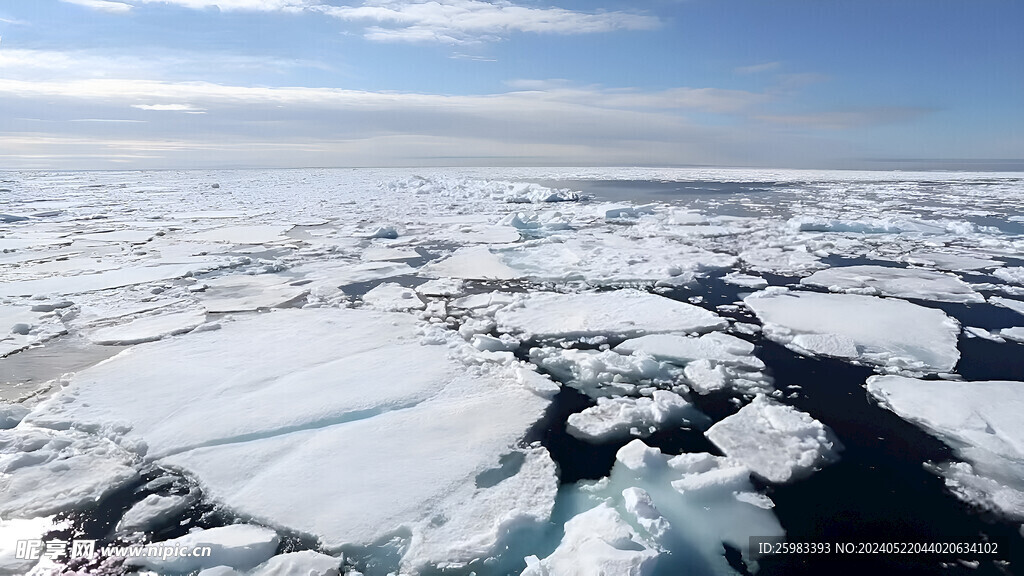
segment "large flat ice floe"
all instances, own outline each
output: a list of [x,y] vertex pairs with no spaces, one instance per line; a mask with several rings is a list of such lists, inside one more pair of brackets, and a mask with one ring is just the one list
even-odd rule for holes
[[637,290],[624,289],[614,291],[572,294],[534,293],[526,295],[512,305],[497,312],[495,316],[499,329],[508,332],[522,333],[540,337],[581,337],[612,334],[622,336],[672,332],[681,333],[705,333],[728,326],[726,320],[700,307]]
[[889,267],[865,265],[857,266],[836,267],[819,271],[801,280],[801,284],[824,287],[834,292],[888,296],[926,300],[968,303],[984,302],[984,297],[954,275],[922,269]]
[[771,289],[746,297],[743,302],[755,312],[764,325],[764,335],[801,353],[842,358],[893,368],[926,373],[950,372],[959,359],[957,340],[960,330],[958,323],[940,310],[920,306],[901,300],[849,294],[828,294]]
[[[248,518],[318,537],[328,549],[356,549],[400,533],[409,539],[403,564],[411,570],[433,562],[467,561],[487,555],[506,531],[548,518],[557,486],[555,467],[544,449],[518,447],[527,429],[540,418],[549,401],[519,383],[514,367],[479,365],[472,369],[449,357],[475,353],[466,343],[454,339],[449,345],[421,346],[414,319],[406,315],[347,309],[284,310],[224,323],[221,330],[135,346],[109,361],[77,374],[66,391],[41,405],[21,425],[50,435],[46,428],[87,435],[94,442],[111,440],[134,458],[194,474],[207,496]],[[518,454],[522,466],[485,484],[477,480],[508,454]],[[25,484],[18,502],[8,502],[3,510],[31,510],[29,503],[50,497]]]
[[778,483],[786,482],[810,475],[815,469],[837,460],[842,446],[829,429],[809,415],[793,408],[770,400],[765,395],[758,395],[752,402],[734,414],[718,422],[704,434],[728,456],[737,459],[766,481]]
[[867,388],[880,404],[931,433],[950,445],[965,462],[941,464],[937,468],[946,478],[947,486],[965,500],[1019,519],[1024,519],[1024,418],[1024,382],[1004,381],[985,381],[967,382],[922,380],[896,376],[876,376],[868,379]]

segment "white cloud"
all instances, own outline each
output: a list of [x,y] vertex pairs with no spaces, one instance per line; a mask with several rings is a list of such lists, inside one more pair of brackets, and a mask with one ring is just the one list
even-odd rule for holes
[[[0,78],[0,106],[11,118],[0,132],[0,155],[12,155],[8,167],[62,166],[101,167],[92,155],[97,150],[108,150],[119,162],[141,167],[222,166],[397,165],[470,163],[483,164],[670,164],[689,163],[750,165],[784,156],[814,160],[828,147],[805,144],[806,136],[786,133],[787,142],[775,141],[770,123],[751,131],[751,124],[701,125],[686,118],[688,110],[738,112],[759,102],[757,94],[687,88],[656,92],[589,87],[467,95],[376,92],[324,88],[232,86],[202,82],[96,79],[27,81]],[[147,121],[140,123],[70,122],[85,117]],[[206,111],[182,122],[179,112]],[[28,118],[47,118],[43,125]],[[14,146],[13,142],[28,142],[32,145]],[[48,139],[25,136],[46,134]]]
[[93,50],[69,50],[63,51],[14,48],[0,48],[0,68],[6,78],[21,80],[46,80],[56,77],[68,79],[149,77],[168,80],[212,78],[238,74],[267,72],[277,74],[302,69],[334,70],[329,66],[315,61],[253,56],[247,55],[176,50],[172,53],[147,53],[142,51],[131,54],[115,54]]
[[197,107],[187,104],[159,104],[147,105],[137,104],[130,107],[148,111],[161,111],[182,112],[196,114],[201,114],[206,112],[206,109]]
[[102,11],[116,13],[124,13],[129,11],[134,7],[130,4],[109,0],[61,0],[64,2]]
[[[136,4],[170,4],[198,10],[212,8],[227,11],[239,10],[246,11],[299,11],[311,5],[313,0],[131,0]],[[103,11],[118,13],[127,12],[133,8],[133,4],[111,0],[61,0],[61,1]]]
[[298,11],[310,5],[312,0],[134,0],[141,3],[158,3],[179,5],[191,9],[217,8],[226,11],[240,10],[251,11]]
[[421,42],[425,41],[458,44],[495,40],[516,32],[559,34],[581,34],[607,32],[618,30],[644,30],[656,28],[661,24],[656,17],[626,12],[581,12],[556,7],[538,8],[518,5],[506,0],[485,1],[479,0],[368,0],[360,6],[318,6],[317,10],[347,21],[373,23],[365,31],[366,38],[377,41]]
[[901,123],[913,120],[933,110],[919,107],[882,106],[875,107],[792,115],[770,115],[758,116],[757,119],[774,124],[786,126],[792,128],[801,128],[819,130],[843,130]]

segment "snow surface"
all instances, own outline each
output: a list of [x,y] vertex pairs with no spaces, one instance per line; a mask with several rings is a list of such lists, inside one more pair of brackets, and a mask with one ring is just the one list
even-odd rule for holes
[[957,338],[960,331],[958,323],[940,310],[920,306],[900,300],[848,294],[827,294],[770,289],[747,297],[743,301],[763,321],[765,335],[801,353],[831,356],[899,369],[929,373],[952,371],[959,358]]
[[151,494],[134,505],[123,515],[115,529],[120,532],[146,531],[156,529],[173,519],[195,501],[197,496],[193,494],[185,495],[169,495]]
[[922,380],[896,376],[874,376],[868,379],[867,388],[881,405],[928,431],[954,448],[958,457],[966,461],[940,467],[949,487],[961,497],[982,507],[998,511],[1015,518],[1024,518],[1024,420],[1020,416],[1024,411],[1024,383],[1011,381],[985,381],[967,382]]
[[227,566],[241,570],[249,570],[259,565],[273,556],[280,541],[278,534],[272,530],[259,526],[244,524],[237,524],[197,531],[166,541],[162,545],[193,549],[199,546],[210,547],[211,553],[207,556],[176,556],[165,559],[161,557],[147,556],[125,559],[127,564],[145,567],[163,573],[186,573],[219,566]]
[[125,324],[98,329],[88,333],[88,337],[93,343],[109,345],[129,345],[152,341],[171,336],[188,332],[202,325],[206,320],[206,315],[201,311],[186,311],[181,312],[143,317]]
[[565,533],[557,549],[543,561],[533,557],[527,558],[527,568],[522,572],[522,576],[582,576],[601,575],[646,576],[652,573],[660,552],[643,540],[618,511],[605,502],[572,518],[564,526]]
[[540,337],[578,337],[605,334],[630,335],[671,332],[706,332],[726,327],[726,321],[715,314],[702,308],[641,291],[625,289],[606,292],[596,292],[572,294],[534,293],[524,296],[513,305],[497,312],[495,318],[500,329],[507,332],[524,333]]
[[757,395],[754,400],[734,414],[720,421],[705,432],[706,437],[727,455],[743,463],[754,473],[769,482],[782,483],[808,476],[817,468],[837,459],[842,446],[827,427],[807,414],[769,399],[763,395]]
[[890,296],[916,299],[968,303],[984,302],[984,297],[972,289],[969,285],[953,275],[923,269],[874,266],[847,266],[821,270],[801,280],[801,284],[824,287],[834,292]]
[[704,417],[681,396],[666,390],[655,390],[651,397],[630,398],[626,397],[610,398],[598,398],[596,405],[568,417],[567,424],[568,433],[578,438],[595,442],[602,442],[630,435],[634,429],[637,436],[647,436],[659,429],[663,429],[670,425],[679,425],[705,421]]
[[989,299],[989,302],[995,305],[1009,309],[1020,314],[1024,315],[1024,301],[1000,297],[998,296],[994,296]]
[[[413,567],[429,562],[468,560],[488,552],[509,522],[543,521],[549,516],[557,485],[553,465],[543,448],[529,451],[533,482],[512,478],[485,489],[476,487],[472,478],[497,464],[499,457],[514,451],[527,428],[540,418],[548,401],[522,385],[506,367],[469,371],[449,358],[449,346],[420,346],[411,316],[358,310],[283,310],[225,323],[222,329],[133,347],[109,361],[77,374],[66,391],[43,404],[24,421],[38,427],[79,430],[114,439],[121,448],[147,460],[195,475],[206,493],[242,515],[318,537],[328,548],[369,545],[403,527],[413,534],[406,561]],[[6,508],[28,508],[21,499],[43,500],[44,495],[27,486]],[[224,405],[237,414],[259,414],[260,418],[223,418]],[[400,470],[416,470],[416,483],[409,483]],[[439,526],[431,518],[443,513],[449,521]],[[496,405],[503,407],[499,416],[487,408]],[[365,386],[369,382],[389,382],[389,386]],[[463,354],[474,353],[464,344]]]

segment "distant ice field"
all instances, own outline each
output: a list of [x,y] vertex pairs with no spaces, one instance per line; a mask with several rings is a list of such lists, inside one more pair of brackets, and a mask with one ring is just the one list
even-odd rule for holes
[[[0,172],[0,574],[104,574],[531,575],[822,574],[836,569],[915,574],[1015,574],[1024,567],[1024,174],[616,168],[109,171],[105,172]],[[760,556],[748,548],[751,537],[800,542],[985,542],[996,552],[856,556]],[[125,560],[104,551],[90,558],[23,558],[8,542],[70,535],[108,545],[147,543],[210,546],[210,558]]]

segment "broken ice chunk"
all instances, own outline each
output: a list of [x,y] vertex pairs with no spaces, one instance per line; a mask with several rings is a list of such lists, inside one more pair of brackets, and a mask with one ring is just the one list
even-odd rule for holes
[[781,483],[805,477],[823,465],[837,460],[841,445],[828,428],[807,414],[773,401],[760,394],[752,402],[736,413],[715,424],[704,435],[727,455],[742,462],[759,476],[771,482]]
[[195,494],[181,495],[169,495],[151,494],[134,505],[126,512],[115,528],[117,532],[147,531],[160,527],[165,523],[182,512],[195,501]]
[[194,555],[162,557],[158,555],[131,557],[125,560],[126,564],[148,568],[163,573],[187,573],[217,566],[228,566],[242,570],[249,570],[264,562],[274,555],[280,540],[279,536],[272,530],[258,526],[245,524],[231,525],[192,532],[181,537],[161,542],[161,546],[192,550],[198,547],[209,547],[210,555]]
[[398,311],[423,310],[426,306],[413,289],[402,286],[396,283],[382,283],[362,296],[363,302],[371,307],[386,311]]
[[527,568],[522,572],[522,576],[583,576],[592,575],[647,576],[652,574],[660,552],[639,536],[614,508],[606,504],[601,504],[574,517],[565,523],[564,535],[560,544],[552,554],[542,560],[534,556],[526,558]]
[[707,421],[705,417],[683,398],[677,394],[666,390],[655,390],[651,397],[631,398],[627,397],[607,398],[597,398],[597,405],[568,416],[567,431],[573,436],[587,441],[601,442],[627,436],[632,428],[637,428],[641,436],[649,435],[652,430],[675,424],[689,423]]

